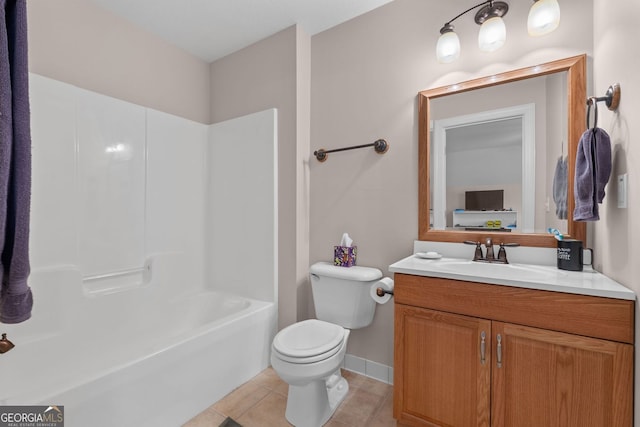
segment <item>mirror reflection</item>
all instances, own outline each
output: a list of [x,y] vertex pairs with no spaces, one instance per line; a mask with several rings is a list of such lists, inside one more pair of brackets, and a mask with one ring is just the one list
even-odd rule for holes
[[431,203],[430,226],[437,230],[452,230],[541,233],[551,226],[567,233],[566,208],[566,177],[559,176],[568,169],[556,170],[559,160],[566,162],[567,148],[567,86],[566,71],[519,81],[441,97],[433,100],[431,106],[431,133],[430,161]]

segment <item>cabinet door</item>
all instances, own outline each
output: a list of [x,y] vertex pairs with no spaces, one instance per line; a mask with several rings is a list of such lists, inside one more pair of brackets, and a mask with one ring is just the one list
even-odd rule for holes
[[493,346],[492,427],[547,427],[632,426],[633,349],[632,345],[498,322],[493,322]]
[[395,335],[396,339],[394,360],[394,417],[401,423],[414,426],[443,426],[462,427],[489,426],[490,409],[491,321],[397,304],[395,308]]

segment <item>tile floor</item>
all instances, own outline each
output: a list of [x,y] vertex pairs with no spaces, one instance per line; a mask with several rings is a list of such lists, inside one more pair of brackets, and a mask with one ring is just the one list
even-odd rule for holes
[[[185,427],[217,427],[229,416],[245,427],[288,427],[292,425],[286,421],[285,414],[288,387],[271,368],[267,368],[251,380],[236,389],[182,426]],[[395,427],[396,423],[392,416],[392,386],[352,372],[343,370],[343,375],[349,383],[350,389],[348,395],[325,426],[330,427]]]

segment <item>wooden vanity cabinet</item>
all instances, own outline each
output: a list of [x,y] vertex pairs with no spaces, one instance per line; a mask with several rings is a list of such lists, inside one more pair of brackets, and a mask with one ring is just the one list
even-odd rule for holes
[[395,273],[395,290],[394,416],[400,425],[416,426],[489,427],[632,426],[634,302],[630,301],[417,276]]

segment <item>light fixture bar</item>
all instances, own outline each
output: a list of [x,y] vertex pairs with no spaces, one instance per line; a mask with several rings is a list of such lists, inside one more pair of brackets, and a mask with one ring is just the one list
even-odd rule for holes
[[459,14],[444,24],[446,25],[442,26],[445,27],[449,25],[454,21],[460,17],[473,10],[479,7],[493,3],[493,0],[486,0],[472,7]]

